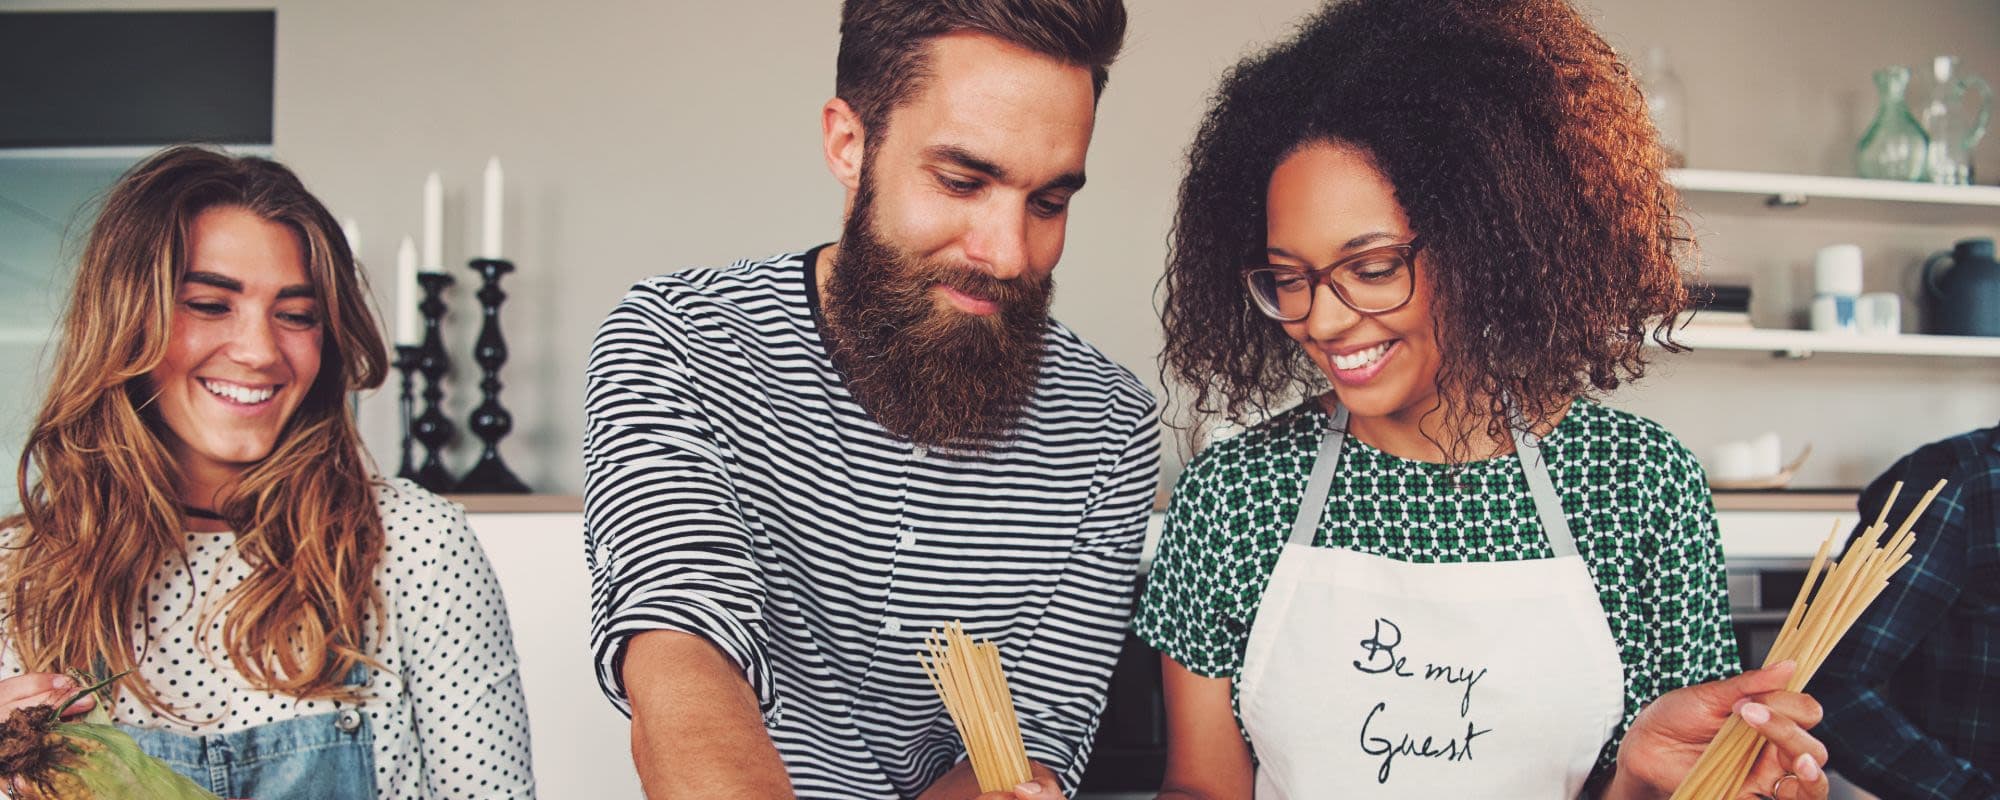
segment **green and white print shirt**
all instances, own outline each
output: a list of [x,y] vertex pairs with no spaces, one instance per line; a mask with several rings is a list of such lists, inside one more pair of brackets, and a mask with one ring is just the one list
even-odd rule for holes
[[[1699,461],[1675,438],[1652,421],[1579,399],[1543,442],[1551,474],[1579,551],[1591,570],[1625,669],[1625,717],[1600,755],[1593,783],[1608,775],[1623,733],[1640,708],[1666,691],[1740,672],[1713,505]],[[1199,453],[1177,482],[1134,629],[1141,638],[1197,675],[1235,679],[1240,671],[1252,623],[1299,506],[1305,483],[1330,418],[1311,401]],[[1551,557],[1521,465],[1514,454],[1452,467],[1392,456],[1350,436],[1334,478],[1314,545],[1345,548],[1413,563],[1495,562]]]

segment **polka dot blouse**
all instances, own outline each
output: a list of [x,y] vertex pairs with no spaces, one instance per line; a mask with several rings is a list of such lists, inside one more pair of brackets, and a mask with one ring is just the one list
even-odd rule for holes
[[[528,723],[511,630],[499,584],[460,507],[401,479],[378,484],[377,501],[386,532],[385,553],[376,575],[388,618],[370,653],[388,669],[371,673],[362,704],[372,735],[377,798],[509,798],[533,796]],[[198,632],[204,611],[250,574],[230,533],[186,533],[186,561],[173,554],[150,579],[147,649],[137,670],[185,720],[158,715],[127,694],[120,695],[115,718],[123,724],[193,735],[228,733],[263,724],[337,710],[348,704],[332,700],[305,700],[254,689],[226,660],[220,616]],[[20,674],[19,662],[10,650],[1,665],[6,675]],[[370,615],[363,625],[373,637],[377,621]]]

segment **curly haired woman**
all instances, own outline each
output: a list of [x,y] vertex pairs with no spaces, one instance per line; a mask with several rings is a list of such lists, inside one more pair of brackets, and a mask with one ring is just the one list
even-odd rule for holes
[[5,608],[0,715],[74,692],[67,670],[131,675],[115,683],[112,716],[144,749],[223,797],[326,798],[532,797],[527,724],[509,623],[493,573],[459,508],[405,481],[373,480],[347,402],[348,392],[380,385],[387,357],[344,238],[326,208],[281,164],[182,146],[157,154],[126,173],[108,195],[83,253],[47,392],[17,473],[24,513],[0,522],[0,606]]
[[1770,738],[1744,794],[1824,798],[1824,748],[1806,732],[1819,716],[1811,697],[1781,691],[1790,666],[1738,675],[1713,505],[1697,460],[1661,426],[1589,399],[1641,376],[1649,337],[1671,346],[1669,325],[1686,302],[1680,272],[1689,247],[1641,96],[1613,50],[1563,0],[1353,0],[1315,14],[1295,37],[1238,65],[1225,79],[1193,145],[1181,193],[1166,284],[1164,372],[1191,388],[1196,414],[1242,421],[1305,399],[1199,454],[1180,479],[1135,628],[1163,654],[1170,741],[1165,797],[1666,797],[1733,710]]

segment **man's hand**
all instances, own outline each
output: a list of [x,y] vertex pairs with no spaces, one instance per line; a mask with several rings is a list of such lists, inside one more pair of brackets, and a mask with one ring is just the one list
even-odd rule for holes
[[634,761],[647,797],[659,800],[724,797],[751,800],[794,797],[784,765],[764,726],[756,695],[734,663],[708,641],[698,636],[672,631],[657,631],[636,635],[627,644],[621,669],[632,710],[632,744]]
[[997,791],[979,795],[975,800],[1067,800],[1060,791],[1058,783],[1053,777],[1040,777],[1019,785],[1009,791]]
[[938,779],[919,796],[918,800],[1038,800],[1067,800],[1059,789],[1060,785],[1053,771],[1032,760],[1028,761],[1032,779],[1010,790],[980,793],[978,782],[969,760],[962,760]]
[[1788,661],[1772,667],[1748,672],[1728,679],[1685,687],[1663,695],[1641,711],[1620,745],[1615,776],[1605,795],[1606,799],[1666,798],[1687,778],[1700,756],[1733,712],[1768,739],[1739,794],[1740,799],[1774,796],[1782,800],[1817,800],[1827,797],[1829,787],[1822,771],[1828,755],[1824,746],[1807,732],[1821,720],[1821,706],[1808,695],[1782,690],[1796,666]]

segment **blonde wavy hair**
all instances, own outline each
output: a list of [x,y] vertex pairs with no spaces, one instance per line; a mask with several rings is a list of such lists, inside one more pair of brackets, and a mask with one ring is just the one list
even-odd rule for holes
[[[12,547],[0,554],[0,626],[28,670],[99,669],[115,674],[135,668],[152,634],[145,627],[147,577],[178,555],[185,570],[184,515],[177,465],[165,444],[149,374],[166,356],[179,283],[189,268],[191,227],[198,214],[215,207],[239,207],[294,230],[303,245],[307,271],[326,324],[319,374],[268,456],[251,466],[219,494],[215,510],[230,524],[251,573],[210,612],[227,611],[222,636],[228,659],[255,687],[303,698],[354,698],[344,678],[357,663],[366,663],[364,618],[382,619],[374,578],[384,539],[368,463],[346,398],[349,391],[374,388],[382,383],[388,358],[345,239],[334,219],[291,171],[276,162],[183,146],[158,153],[125,173],[109,193],[88,240],[61,327],[51,381],[18,465],[21,512],[0,524],[14,531]],[[154,688],[136,680],[116,684],[156,712],[175,713]]]

